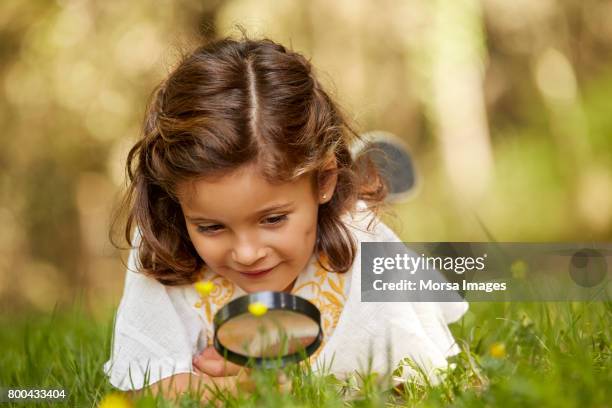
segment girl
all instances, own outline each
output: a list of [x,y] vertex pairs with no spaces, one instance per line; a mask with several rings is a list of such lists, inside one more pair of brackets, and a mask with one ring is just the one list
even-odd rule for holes
[[[131,246],[125,288],[115,321],[111,359],[103,367],[113,385],[122,390],[137,390],[148,384],[174,384],[177,393],[196,381],[232,389],[240,377],[237,367],[227,364],[211,349],[213,315],[220,307],[244,293],[268,290],[287,291],[310,300],[321,310],[325,342],[311,359],[315,367],[324,362],[339,377],[371,364],[372,370],[384,372],[390,357],[395,365],[409,357],[430,375],[447,364],[446,357],[459,352],[446,324],[458,319],[466,310],[465,303],[360,303],[360,241],[400,241],[376,216],[387,192],[375,168],[363,159],[353,160],[349,149],[359,137],[314,76],[311,64],[303,56],[269,40],[223,39],[200,47],[185,57],[156,89],[145,117],[142,137],[128,154],[127,165],[130,184],[125,204],[128,214],[125,236]],[[214,282],[214,289],[202,302],[192,284],[201,280]]]

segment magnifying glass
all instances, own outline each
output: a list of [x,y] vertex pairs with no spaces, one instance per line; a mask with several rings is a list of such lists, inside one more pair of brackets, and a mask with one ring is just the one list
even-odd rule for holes
[[321,344],[323,337],[320,312],[315,305],[303,298],[283,292],[257,292],[240,297],[228,303],[214,315],[214,348],[229,361],[239,365],[245,365],[269,368],[283,366],[288,363],[301,361],[312,355]]

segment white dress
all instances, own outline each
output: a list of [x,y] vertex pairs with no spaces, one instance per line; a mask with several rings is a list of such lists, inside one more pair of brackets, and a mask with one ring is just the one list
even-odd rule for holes
[[[314,369],[334,374],[341,378],[368,367],[377,372],[386,372],[390,361],[394,369],[404,358],[410,358],[435,382],[439,380],[436,369],[448,367],[446,358],[460,352],[447,326],[461,317],[469,307],[466,302],[447,302],[443,303],[423,302],[399,303],[387,302],[371,303],[361,302],[361,259],[360,242],[399,242],[399,238],[383,223],[377,220],[371,231],[366,230],[372,214],[363,210],[364,204],[360,202],[358,213],[343,218],[353,232],[358,248],[352,268],[344,274],[328,273],[315,262],[314,257],[298,278],[291,292],[312,301],[321,311],[324,341],[311,360]],[[192,358],[212,342],[212,318],[217,309],[229,301],[245,293],[230,281],[207,271],[204,278],[215,282],[215,289],[206,302],[202,302],[192,285],[166,286],[138,272],[137,249],[130,251],[124,291],[115,320],[110,360],[104,364],[104,370],[112,385],[121,390],[136,390],[177,373],[193,373]],[[415,372],[406,366],[403,374],[408,377]]]

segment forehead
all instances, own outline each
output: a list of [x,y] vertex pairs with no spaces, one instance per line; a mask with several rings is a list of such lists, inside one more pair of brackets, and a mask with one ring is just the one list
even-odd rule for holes
[[186,215],[207,217],[221,220],[236,217],[246,217],[267,206],[284,204],[290,202],[300,203],[313,197],[312,175],[306,174],[291,182],[271,183],[265,179],[254,166],[244,166],[228,174],[215,178],[204,178],[186,181],[181,183],[177,186],[177,195],[180,203]]

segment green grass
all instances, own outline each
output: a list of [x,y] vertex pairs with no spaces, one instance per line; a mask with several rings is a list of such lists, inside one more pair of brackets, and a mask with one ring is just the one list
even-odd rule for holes
[[[258,389],[254,394],[232,397],[220,396],[224,406],[306,407],[333,406],[369,407],[374,406],[511,406],[600,407],[609,406],[612,399],[612,303],[473,303],[463,319],[450,327],[464,351],[451,359],[453,367],[446,375],[446,380],[435,387],[421,379],[389,392],[384,376],[369,373],[341,382],[330,376],[315,376],[304,366],[293,366],[286,370],[293,383],[292,394],[282,395],[274,388],[276,375],[261,371],[254,374]],[[63,387],[71,393],[68,401],[40,406],[96,407],[105,395],[113,391],[102,373],[102,365],[108,357],[112,318],[111,314],[101,321],[80,311],[78,307],[68,312],[56,312],[51,315],[37,315],[1,318],[0,345],[3,351],[0,357],[0,387]],[[160,398],[142,397],[134,401],[134,407],[197,407],[196,398],[183,397],[177,404]],[[505,356],[492,357],[490,347],[495,344],[505,346]],[[11,403],[2,406],[37,406],[32,403]]]

